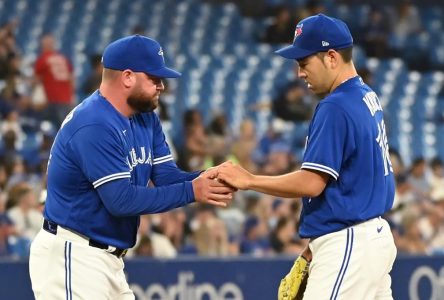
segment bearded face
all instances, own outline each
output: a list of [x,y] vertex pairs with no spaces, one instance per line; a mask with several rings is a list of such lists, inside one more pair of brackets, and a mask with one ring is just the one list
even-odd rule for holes
[[138,89],[133,92],[127,99],[127,104],[135,111],[139,113],[150,112],[157,108],[158,105],[159,93],[155,94],[157,95],[151,95],[145,92],[141,89]]
[[[139,113],[150,112],[157,108],[159,99],[160,93],[163,89],[163,84],[160,78],[152,77],[145,74],[140,74],[140,76],[146,78],[138,78],[140,79],[134,87],[133,91],[127,99],[127,104],[135,111]],[[158,86],[162,86],[159,90]]]

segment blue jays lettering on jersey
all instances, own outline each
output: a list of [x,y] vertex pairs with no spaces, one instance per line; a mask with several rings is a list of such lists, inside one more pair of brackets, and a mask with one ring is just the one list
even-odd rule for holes
[[[48,170],[48,193],[44,214],[46,218],[64,227],[75,231],[97,241],[121,248],[128,248],[134,246],[139,219],[138,215],[165,211],[194,201],[194,196],[190,180],[194,179],[199,173],[186,173],[177,168],[165,139],[158,117],[155,113],[139,113],[128,119],[120,113],[97,91],[76,107],[65,119],[52,147]],[[146,188],[150,181],[158,188]],[[169,185],[169,189],[161,189],[165,185]]]
[[306,149],[303,160],[302,169],[316,170],[329,174],[331,178],[322,194],[316,198],[303,198],[303,210],[301,216],[300,235],[305,238],[316,237],[343,229],[350,226],[384,214],[392,207],[394,196],[394,181],[393,172],[388,153],[388,147],[381,105],[377,96],[362,80],[358,75],[339,85],[334,91],[318,104],[312,121],[309,128]]

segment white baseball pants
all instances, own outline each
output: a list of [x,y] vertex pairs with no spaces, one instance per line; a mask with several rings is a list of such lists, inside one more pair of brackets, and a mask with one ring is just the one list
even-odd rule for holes
[[313,259],[310,265],[307,286],[303,300],[321,300],[325,299],[332,300],[392,300],[391,281],[390,274],[397,252],[389,225],[383,218],[375,218],[365,222],[355,225],[337,232],[331,233],[312,240],[309,245],[313,255]]
[[36,299],[54,300],[88,299],[103,300],[107,299],[134,300],[135,296],[129,287],[123,271],[124,265],[123,260],[103,250],[89,246],[86,238],[58,226],[56,235],[41,229],[31,245],[29,268],[33,291]]

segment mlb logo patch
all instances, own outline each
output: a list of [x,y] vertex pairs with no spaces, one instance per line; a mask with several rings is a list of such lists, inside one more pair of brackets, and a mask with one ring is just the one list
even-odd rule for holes
[[302,34],[302,32],[303,24],[300,24],[296,26],[294,40],[296,40],[296,38]]

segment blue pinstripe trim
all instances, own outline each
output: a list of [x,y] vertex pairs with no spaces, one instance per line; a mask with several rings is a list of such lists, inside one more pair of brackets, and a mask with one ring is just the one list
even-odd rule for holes
[[66,240],[65,244],[65,248],[64,252],[65,258],[65,282],[66,300],[72,300],[71,276],[71,250],[72,244]]
[[69,257],[69,290],[70,298],[68,299],[72,300],[72,284],[71,286],[72,278],[71,261],[71,253],[72,243],[69,242],[69,255],[68,253]]
[[353,236],[353,229],[348,228],[347,231],[347,237],[346,246],[344,254],[344,256],[341,267],[335,282],[330,298],[330,300],[335,300],[336,298],[346,270],[347,269],[351,254],[352,245],[353,241],[352,240],[352,236],[350,239],[350,232],[351,232]]
[[64,257],[65,255],[65,283],[66,299],[69,300],[68,295],[68,263],[67,252],[67,248],[68,242],[65,242]]
[[350,228],[351,234],[351,241],[348,258],[347,260],[343,274],[339,283],[338,286],[335,297],[335,300],[337,296],[341,285],[343,280],[345,276],[346,271],[348,267],[351,256],[352,251],[353,247],[354,233],[354,229],[352,228]]

